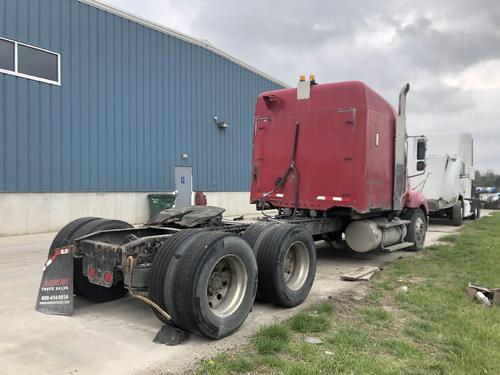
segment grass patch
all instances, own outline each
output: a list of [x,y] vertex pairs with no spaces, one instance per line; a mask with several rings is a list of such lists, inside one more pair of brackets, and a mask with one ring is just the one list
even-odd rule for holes
[[317,304],[312,306],[308,308],[308,311],[312,312],[313,314],[330,315],[334,313],[334,307],[331,303],[325,302],[323,303]]
[[[446,236],[440,245],[427,248],[416,257],[400,259],[388,267],[370,282],[370,290],[363,303],[356,303],[348,298],[336,304],[324,303],[312,306],[282,323],[262,328],[252,339],[249,345],[233,356],[224,353],[200,364],[198,373],[217,374],[246,373],[293,374],[497,374],[500,368],[500,307],[486,308],[468,297],[466,291],[469,282],[476,282],[487,287],[500,287],[500,218],[500,213],[465,226],[459,235]],[[318,346],[304,342],[307,335],[319,337],[323,341]],[[405,294],[395,291],[404,284],[409,288]]]
[[283,325],[276,324],[261,328],[257,334],[252,338],[252,342],[259,355],[260,354],[267,355],[277,353],[282,351],[286,348],[289,341],[291,337],[291,333],[289,329]]
[[389,312],[385,311],[383,308],[375,307],[368,307],[360,310],[361,316],[365,323],[373,325],[379,325],[386,326],[393,321],[393,319]]
[[455,243],[460,240],[460,236],[458,235],[452,234],[454,235],[448,235],[444,236],[439,239],[440,242]]
[[369,340],[369,335],[365,332],[353,327],[348,326],[340,328],[334,333],[327,338],[327,342],[333,345],[337,349],[343,349],[341,350],[350,349],[361,349],[367,345]]
[[226,353],[222,353],[217,356],[208,360],[202,362],[197,372],[199,374],[212,374],[237,373],[247,373],[252,371],[255,367],[254,361],[247,357],[241,354],[233,358],[229,357]]
[[329,318],[323,315],[315,315],[308,313],[304,312],[300,312],[293,317],[289,321],[291,328],[295,331],[303,333],[308,333],[323,332],[329,329],[331,324]]
[[282,358],[278,356],[274,355],[259,355],[256,359],[256,364],[259,366],[270,369],[280,368],[284,368],[286,364],[286,361]]
[[229,361],[228,362],[228,369],[231,371],[239,373],[246,373],[250,371],[254,368],[253,362],[250,358],[246,357],[242,357],[240,356],[236,358]]
[[313,359],[319,353],[318,346],[305,342],[300,342],[295,345],[291,345],[288,351],[292,357],[304,361],[309,361]]
[[405,358],[419,356],[423,354],[418,347],[413,343],[409,341],[403,339],[393,338],[388,339],[380,341],[380,345],[388,350],[392,354],[399,358]]
[[305,363],[300,363],[292,362],[294,363],[287,364],[287,365],[284,369],[283,373],[287,375],[307,375],[311,374],[311,369],[309,365]]

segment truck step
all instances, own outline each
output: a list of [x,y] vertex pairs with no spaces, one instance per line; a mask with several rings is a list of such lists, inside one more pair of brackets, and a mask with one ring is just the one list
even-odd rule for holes
[[403,243],[399,243],[386,247],[385,247],[381,250],[384,252],[391,253],[402,249],[407,248],[415,244],[413,243],[415,242],[401,242]]
[[386,229],[387,228],[404,225],[410,223],[410,220],[405,220],[398,217],[399,218],[394,218],[392,221],[388,222],[384,222],[378,223],[378,227]]

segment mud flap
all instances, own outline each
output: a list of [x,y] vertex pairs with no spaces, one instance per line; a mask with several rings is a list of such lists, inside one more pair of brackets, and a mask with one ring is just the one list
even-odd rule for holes
[[173,326],[168,324],[162,326],[161,330],[159,331],[153,341],[154,343],[163,344],[170,346],[174,346],[179,344],[183,342],[189,338],[189,333],[185,331]]
[[73,311],[73,248],[71,247],[60,248],[56,249],[51,257],[45,263],[43,269],[43,273],[38,295],[36,306],[36,310],[43,313],[54,315],[71,315]]

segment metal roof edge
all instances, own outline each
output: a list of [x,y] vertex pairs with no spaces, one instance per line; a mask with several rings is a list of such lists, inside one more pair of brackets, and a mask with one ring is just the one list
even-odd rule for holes
[[77,0],[80,2],[94,7],[115,15],[160,32],[208,50],[244,68],[274,83],[287,88],[291,87],[289,85],[268,75],[261,71],[217,48],[208,42],[188,35],[165,26],[148,20],[142,17],[121,9],[115,7],[100,1],[94,0]]

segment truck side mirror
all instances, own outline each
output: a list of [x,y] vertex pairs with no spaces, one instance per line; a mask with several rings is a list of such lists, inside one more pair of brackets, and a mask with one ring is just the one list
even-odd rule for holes
[[416,168],[417,171],[424,171],[426,167],[426,165],[425,161],[417,161]]
[[417,153],[416,158],[418,161],[423,160],[425,160],[426,156],[426,139],[424,138],[418,138],[417,141]]
[[422,137],[417,138],[416,151],[416,157],[417,161],[416,168],[417,171],[424,171],[426,167],[426,161],[425,163],[426,155],[426,138],[422,136]]

